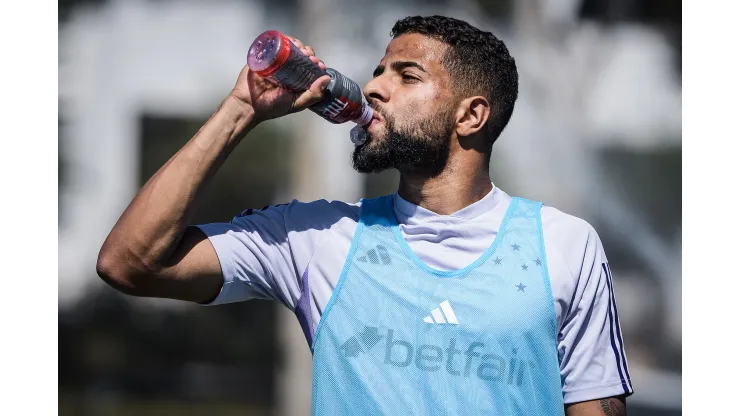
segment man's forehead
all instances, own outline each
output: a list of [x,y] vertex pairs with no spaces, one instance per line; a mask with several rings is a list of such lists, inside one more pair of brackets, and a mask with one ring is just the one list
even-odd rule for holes
[[426,68],[435,69],[441,68],[441,60],[448,45],[442,42],[424,35],[414,33],[412,34],[403,34],[393,39],[388,45],[384,56],[381,61],[383,63],[390,63],[394,61],[413,61],[417,62]]

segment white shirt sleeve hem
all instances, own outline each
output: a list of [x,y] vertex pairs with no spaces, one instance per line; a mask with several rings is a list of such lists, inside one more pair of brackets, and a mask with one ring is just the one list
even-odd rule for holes
[[590,388],[580,389],[568,391],[564,389],[564,403],[568,404],[605,398],[610,397],[618,396],[626,394],[628,396],[632,394],[633,390],[627,381],[628,393],[625,393],[624,386],[620,381],[611,385],[597,386]]
[[206,224],[204,225],[196,225],[208,238],[214,248],[220,263],[223,279],[222,286],[219,293],[215,299],[208,303],[199,303],[199,305],[206,306],[212,306],[230,303],[235,301],[229,297],[230,287],[233,282],[235,274],[233,265],[226,254],[228,252],[227,247],[221,247],[221,239],[215,238],[220,230],[213,229]]

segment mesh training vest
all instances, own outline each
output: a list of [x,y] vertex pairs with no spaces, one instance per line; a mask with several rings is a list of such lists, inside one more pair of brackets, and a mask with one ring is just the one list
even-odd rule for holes
[[546,263],[540,216],[541,203],[513,198],[493,243],[481,257],[464,269],[449,271],[436,270],[423,263],[405,242],[394,215],[391,195],[363,201],[361,217],[343,270],[318,326],[313,347],[313,415],[563,415],[564,411],[557,348],[557,323]]

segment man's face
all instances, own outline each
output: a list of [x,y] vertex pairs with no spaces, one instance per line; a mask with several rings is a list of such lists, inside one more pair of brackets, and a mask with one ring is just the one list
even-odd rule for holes
[[364,87],[364,93],[373,109],[379,114],[380,119],[374,119],[367,129],[367,139],[364,144],[355,148],[353,155],[353,167],[361,173],[378,172],[391,168],[396,168],[403,172],[412,172],[435,175],[441,172],[447,161],[450,145],[450,139],[454,126],[454,106],[450,86],[451,82],[449,74],[441,62],[447,46],[443,43],[419,34],[404,34],[391,41],[382,60],[374,73],[374,78]]

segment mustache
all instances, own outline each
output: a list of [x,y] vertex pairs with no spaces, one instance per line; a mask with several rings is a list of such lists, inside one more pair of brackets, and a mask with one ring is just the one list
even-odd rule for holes
[[376,112],[380,114],[383,118],[385,121],[392,119],[392,116],[382,107],[374,101],[373,101],[368,100],[368,105]]

